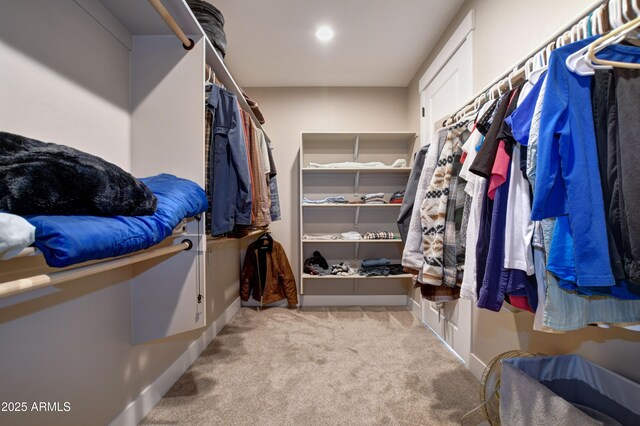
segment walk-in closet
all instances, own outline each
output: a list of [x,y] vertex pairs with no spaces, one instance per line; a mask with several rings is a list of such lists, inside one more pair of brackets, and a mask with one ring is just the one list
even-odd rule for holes
[[640,248],[638,149],[640,140],[640,1],[370,0],[2,0],[0,10],[0,425],[303,425],[639,425],[640,418]]

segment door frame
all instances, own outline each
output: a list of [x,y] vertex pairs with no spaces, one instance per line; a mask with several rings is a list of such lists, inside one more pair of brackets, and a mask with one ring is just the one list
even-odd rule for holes
[[[426,89],[434,80],[467,40],[471,43],[470,55],[472,55],[471,62],[473,65],[473,32],[475,28],[475,10],[471,9],[449,39],[445,44],[429,67],[419,80],[418,91],[420,103],[420,142],[421,146],[426,145],[432,136],[431,131],[431,123],[429,123],[425,113],[426,95]],[[466,367],[469,368],[472,356],[473,324],[473,308],[471,303],[459,303],[458,309],[463,309],[468,310],[468,325],[469,329],[467,334],[469,340],[464,346],[468,345],[469,351],[466,353],[458,354],[452,348],[447,345],[451,351],[464,361]],[[429,309],[428,301],[420,298],[419,304],[420,320],[428,327],[446,344],[447,343],[443,340],[445,336],[440,336],[437,330],[434,330],[427,324],[425,316],[425,310]],[[473,78],[473,68],[470,72]],[[473,93],[473,81],[471,87]],[[418,304],[415,300],[414,305]]]
[[420,125],[420,142],[421,146],[425,145],[431,135],[427,131],[427,124],[424,115],[424,102],[423,95],[424,91],[465,41],[470,37],[472,42],[472,33],[475,29],[475,9],[471,9],[448,40],[419,80],[418,92],[420,103],[419,119]]

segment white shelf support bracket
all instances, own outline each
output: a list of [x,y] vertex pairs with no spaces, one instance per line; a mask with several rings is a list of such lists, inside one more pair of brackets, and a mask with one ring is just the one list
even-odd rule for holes
[[355,218],[354,222],[354,226],[357,230],[358,226],[360,211],[360,206],[356,207]]
[[359,247],[360,243],[358,242],[356,242],[354,246],[354,260],[357,259],[358,259]]
[[358,170],[355,175],[354,192],[354,194],[357,194],[359,191],[359,187],[360,173]]
[[354,161],[357,161],[359,156],[359,136],[356,136],[354,143]]

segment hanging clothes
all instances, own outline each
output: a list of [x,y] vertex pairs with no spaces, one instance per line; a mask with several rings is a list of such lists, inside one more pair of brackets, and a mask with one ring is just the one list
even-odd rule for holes
[[414,205],[422,171],[430,145],[426,145],[417,152],[414,159],[409,179],[406,188],[399,215],[397,220],[398,228],[402,241],[406,243]]
[[284,249],[277,241],[273,240],[268,233],[264,236],[254,241],[247,249],[241,275],[240,286],[241,299],[246,302],[251,297],[262,304],[269,304],[281,300],[286,299],[290,307],[298,304],[297,289],[295,279]]
[[401,263],[407,272],[416,275],[421,271],[424,260],[422,245],[422,231],[420,215],[422,204],[425,199],[428,186],[435,171],[447,134],[448,129],[444,128],[438,130],[434,136],[425,159],[414,201],[409,228],[403,252],[402,262]]
[[[631,300],[633,293],[627,283],[620,279],[620,268],[616,268],[616,255],[609,252],[612,242],[609,220],[602,221],[595,237],[607,241],[598,248],[606,254],[597,260],[594,269],[614,271],[615,285],[603,286],[603,281],[593,281],[594,286],[580,286],[580,275],[574,263],[583,264],[584,257],[580,254],[584,247],[575,247],[575,238],[593,241],[590,234],[576,235],[569,222],[579,220],[581,216],[571,218],[571,212],[582,209],[579,213],[605,217],[609,209],[605,205],[610,199],[607,195],[607,179],[600,174],[607,170],[608,158],[616,159],[614,143],[608,144],[608,122],[619,113],[611,110],[611,95],[607,107],[607,94],[611,94],[609,76],[578,76],[566,70],[565,57],[590,43],[593,38],[563,47],[552,54],[552,62],[548,77],[537,84],[540,95],[536,98],[534,89],[523,104],[524,109],[518,110],[510,117],[516,139],[528,145],[527,174],[533,189],[535,207],[540,200],[540,184],[545,185],[543,193],[554,195],[554,181],[564,180],[563,185],[592,184],[592,193],[573,189],[573,201],[567,197],[566,204],[573,203],[568,215],[551,216],[537,225],[537,246],[534,252],[538,284],[542,283],[545,288],[544,297],[536,314],[536,327],[541,328],[551,327],[556,330],[570,330],[583,327],[594,322],[640,322],[637,300]],[[638,62],[639,49],[628,46],[612,46],[599,53],[601,57]],[[562,289],[574,291],[607,297],[582,297]],[[548,271],[542,272],[540,265],[546,251]],[[576,176],[570,174],[590,172],[596,179]],[[592,197],[577,205],[575,197],[580,195]],[[602,195],[605,202],[599,205],[589,201]],[[556,164],[557,170],[549,179],[549,164]],[[561,168],[554,158],[565,163]],[[596,170],[591,170],[582,163],[587,163]],[[567,161],[582,161],[581,165]],[[550,118],[555,127],[549,127]],[[624,92],[632,94],[632,89]],[[541,149],[543,158],[538,155]]]
[[208,138],[205,143],[207,154],[207,175],[206,190],[209,200],[210,231],[213,236],[231,232],[236,225],[251,225],[252,197],[252,184],[250,178],[248,159],[243,131],[241,126],[242,122],[235,94],[216,85],[211,85],[207,99]]

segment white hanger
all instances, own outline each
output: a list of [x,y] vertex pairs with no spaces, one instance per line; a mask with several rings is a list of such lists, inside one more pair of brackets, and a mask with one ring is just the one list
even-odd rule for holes
[[622,18],[622,6],[621,4],[622,0],[609,0],[609,13],[610,23],[613,29],[617,28],[623,25]]
[[632,3],[632,9],[634,13],[636,18],[639,17],[640,17],[640,0],[634,0],[630,3]]
[[599,16],[598,10],[595,10],[592,15],[591,15],[589,24],[591,29],[591,33],[594,35],[598,34],[602,34],[601,33],[599,26],[598,16]]
[[640,27],[640,17],[638,17],[617,28],[610,33],[600,38],[589,46],[588,58],[592,63],[607,66],[634,69],[640,69],[640,63],[630,63],[607,60],[601,59],[596,56],[596,53],[613,44],[619,43],[629,33]]
[[622,6],[622,15],[625,21],[625,22],[629,22],[633,20],[633,18],[631,14],[630,16],[631,9],[629,6],[628,2],[625,0],[621,0]]
[[534,66],[529,78],[532,84],[536,84],[541,75],[548,69],[551,54],[555,47],[555,42],[551,42],[534,57]]
[[589,34],[589,28],[591,24],[590,21],[589,17],[587,16],[580,21],[579,25],[579,29],[583,30],[582,31],[582,33],[578,35],[580,36],[579,40],[585,39],[588,38]]
[[525,80],[530,82],[530,76],[533,70],[534,64],[534,57],[531,57],[525,62],[524,67]]
[[[513,90],[513,83],[512,79],[518,70],[518,68],[517,66],[508,74],[507,79],[508,84],[509,88],[509,92]],[[526,72],[525,73],[526,75]]]
[[604,33],[604,6],[600,6],[596,11],[595,16],[596,14],[597,34],[599,34],[600,35]]
[[[590,46],[585,46],[585,47],[574,53],[569,56],[566,61],[566,65],[569,70],[579,75],[583,76],[594,75],[596,69],[610,69],[610,66],[596,63],[589,56],[589,50]],[[612,26],[616,24],[619,18],[618,11],[622,11],[616,7],[621,5],[615,0],[610,0],[609,4],[610,22]],[[598,51],[609,45],[618,43],[623,40],[628,31],[609,39],[606,45],[601,47]],[[604,37],[593,43],[599,45]],[[601,7],[596,12],[601,18]],[[621,28],[619,26],[615,28]]]

